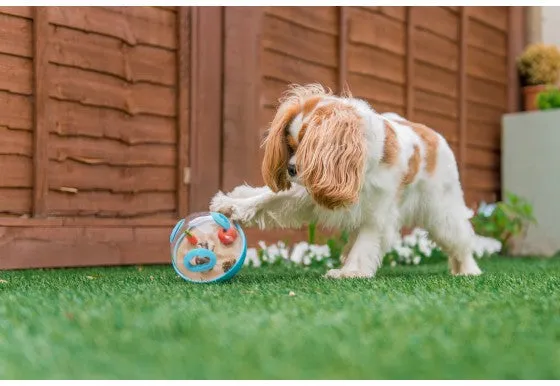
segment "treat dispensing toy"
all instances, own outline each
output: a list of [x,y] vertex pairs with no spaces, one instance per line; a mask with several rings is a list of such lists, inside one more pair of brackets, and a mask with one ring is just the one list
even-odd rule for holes
[[182,278],[190,282],[205,283],[223,281],[232,278],[242,267],[245,259],[247,248],[246,239],[242,229],[238,224],[234,223],[221,213],[211,212],[199,212],[190,215],[176,224],[170,235],[170,239],[172,263],[175,270]]

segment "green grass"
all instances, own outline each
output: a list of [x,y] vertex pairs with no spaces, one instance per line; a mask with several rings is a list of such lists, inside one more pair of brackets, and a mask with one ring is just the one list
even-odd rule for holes
[[340,379],[497,378],[560,378],[560,260],[511,260],[496,258],[480,262],[486,275],[476,278],[449,277],[445,264],[382,269],[374,280],[331,281],[322,278],[320,272],[290,268],[245,269],[230,283],[214,285],[193,285],[178,279],[171,267],[131,267],[0,272],[0,317],[0,378],[159,378],[163,379],[330,378]]

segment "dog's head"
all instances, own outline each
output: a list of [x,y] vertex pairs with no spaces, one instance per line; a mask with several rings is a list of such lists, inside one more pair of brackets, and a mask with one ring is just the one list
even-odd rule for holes
[[365,141],[361,117],[345,98],[333,96],[331,92],[317,85],[293,86],[280,100],[280,105],[272,122],[264,143],[264,158],[262,166],[262,173],[265,183],[275,192],[289,189],[292,183],[299,183],[306,187],[314,200],[320,205],[329,209],[343,207],[357,202],[362,184],[363,172],[365,160]]

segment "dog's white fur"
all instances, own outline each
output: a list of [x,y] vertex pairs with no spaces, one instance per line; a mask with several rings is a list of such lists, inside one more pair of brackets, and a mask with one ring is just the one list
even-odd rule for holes
[[[358,277],[372,277],[380,265],[384,255],[392,246],[402,226],[417,226],[428,230],[432,239],[449,255],[450,273],[457,275],[477,275],[481,272],[472,254],[475,235],[469,220],[471,213],[464,201],[456,160],[452,151],[443,137],[437,133],[437,162],[434,170],[430,173],[426,170],[426,142],[399,115],[391,113],[378,114],[365,101],[349,96],[336,96],[317,85],[293,87],[280,106],[276,116],[280,118],[289,103],[304,103],[306,99],[319,96],[320,100],[312,111],[331,103],[351,108],[359,116],[361,133],[365,146],[365,163],[360,175],[360,187],[357,201],[343,207],[329,208],[318,204],[310,192],[311,188],[296,177],[290,179],[290,189],[275,192],[268,186],[255,188],[245,185],[238,186],[228,194],[218,192],[211,201],[210,210],[224,213],[246,226],[257,226],[261,228],[298,228],[313,221],[327,228],[346,229],[351,232],[350,242],[343,253],[343,265],[341,269],[331,269],[325,276],[333,278]],[[394,128],[399,150],[397,159],[390,166],[382,162],[386,136],[385,125],[386,121]],[[415,145],[419,148],[422,161],[413,181],[403,189],[402,185],[403,177],[407,172]],[[286,126],[287,133],[297,138],[306,117],[301,111],[291,119]],[[289,158],[292,163],[297,163],[298,150]],[[328,157],[323,149],[314,149],[319,156]],[[304,137],[314,135],[308,131]]]

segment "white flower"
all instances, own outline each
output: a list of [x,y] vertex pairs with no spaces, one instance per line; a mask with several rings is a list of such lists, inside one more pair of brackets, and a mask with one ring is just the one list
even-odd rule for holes
[[262,264],[258,256],[258,252],[257,252],[256,248],[248,248],[246,253],[246,257],[244,263],[244,265],[249,265],[251,262],[254,267],[258,267]]
[[394,260],[392,260],[390,264],[391,267],[395,267],[397,264],[398,263]]
[[418,255],[416,255],[414,256],[412,261],[414,265],[418,265],[420,263],[421,259],[422,258]]
[[309,247],[308,243],[304,242],[299,242],[301,243],[296,244],[292,250],[292,253],[290,257],[290,260],[298,264],[301,264],[303,260],[304,255],[306,254],[309,248]]
[[410,257],[411,256],[413,252],[411,248],[407,246],[401,246],[403,247],[399,247],[395,248],[396,253],[400,256],[399,257],[405,258],[405,259]]

